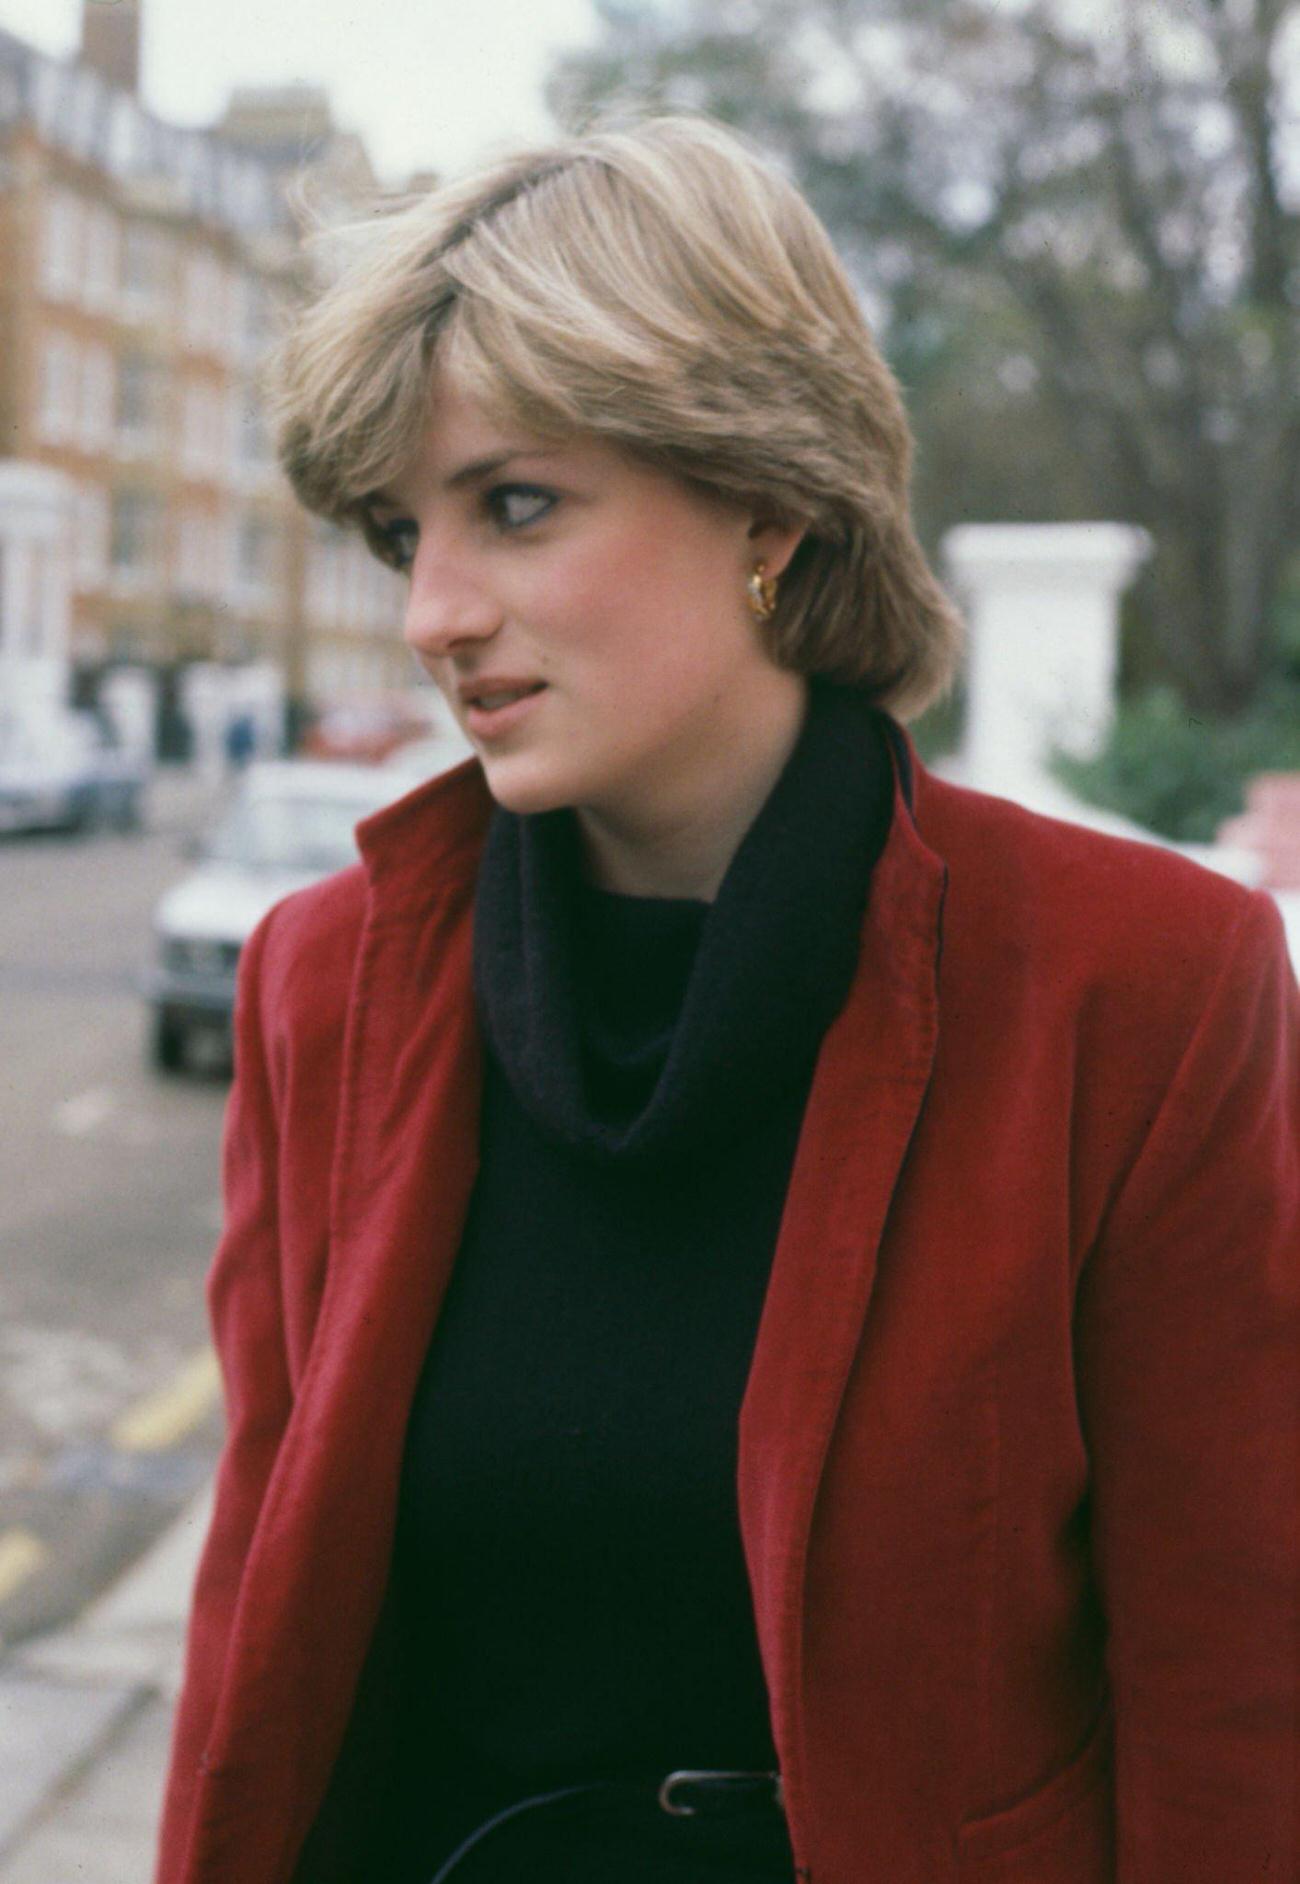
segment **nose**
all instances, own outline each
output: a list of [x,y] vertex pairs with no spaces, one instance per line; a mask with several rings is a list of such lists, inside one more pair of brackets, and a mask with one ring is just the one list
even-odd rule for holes
[[420,660],[435,661],[452,653],[462,643],[487,639],[501,626],[502,612],[489,587],[463,557],[430,538],[421,538],[412,563],[403,632],[406,643]]

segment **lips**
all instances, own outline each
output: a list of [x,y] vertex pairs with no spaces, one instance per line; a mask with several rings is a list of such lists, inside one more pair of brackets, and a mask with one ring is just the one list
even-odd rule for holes
[[494,711],[541,690],[541,683],[534,687],[523,689],[499,689],[473,696],[470,703],[481,710]]
[[481,682],[467,684],[460,690],[466,729],[475,738],[490,740],[508,732],[534,711],[538,697],[546,691],[546,684],[538,681],[514,683],[502,681],[489,684]]
[[458,690],[461,701],[467,707],[495,710],[520,698],[542,690],[546,683],[539,680],[506,676],[482,678],[461,683]]

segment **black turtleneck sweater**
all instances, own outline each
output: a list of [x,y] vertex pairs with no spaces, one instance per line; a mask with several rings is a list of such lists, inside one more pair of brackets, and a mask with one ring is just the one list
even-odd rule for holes
[[[435,1764],[412,1789],[413,1877],[427,1876],[469,1827],[514,1799],[581,1780],[657,1775],[679,1768],[776,1769],[736,1506],[737,1422],[801,1120],[821,1037],[848,993],[872,866],[887,832],[893,778],[882,721],[857,693],[816,680],[798,744],[731,864],[714,903],[631,897],[596,890],[584,880],[576,823],[567,811],[524,818],[495,810],[482,863],[475,911],[475,984],[487,1045],[480,1168],[458,1258],[412,1411],[403,1476],[395,1579],[408,1651],[410,1744]],[[565,1884],[609,1877],[775,1884],[793,1873],[783,1825],[775,1813],[769,1825],[693,1848],[673,1820],[674,1851],[570,1847]]]

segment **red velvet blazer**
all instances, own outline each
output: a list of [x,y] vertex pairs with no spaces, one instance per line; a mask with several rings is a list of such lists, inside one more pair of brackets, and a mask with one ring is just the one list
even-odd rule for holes
[[[739,1510],[799,1877],[808,1884],[1275,1884],[1299,1879],[1297,1692],[1300,1555],[1300,1085],[1296,993],[1274,904],[1160,849],[1100,837],[938,781],[919,767],[875,873],[854,986],[820,1051],[739,1423]],[[475,1173],[481,1048],[471,993],[471,898],[491,799],[473,762],[363,824],[363,864],[278,905],[250,941],[241,966],[235,1079],[223,1148],[228,1213],[209,1287],[230,1418],[213,1526],[199,1573],[157,1876],[160,1884],[285,1884],[329,1785],[385,1591],[406,1415],[458,1244]]]

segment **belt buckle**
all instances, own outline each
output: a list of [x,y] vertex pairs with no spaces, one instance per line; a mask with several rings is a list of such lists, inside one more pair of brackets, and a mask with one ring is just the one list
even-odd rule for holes
[[707,1769],[678,1769],[668,1774],[658,1788],[658,1804],[667,1815],[684,1817],[698,1815],[699,1806],[678,1802],[675,1796],[679,1788],[705,1783],[728,1782],[740,1785],[752,1785],[763,1781],[771,1786],[773,1798],[778,1808],[784,1809],[782,1777],[780,1773],[756,1771],[723,1771]]

